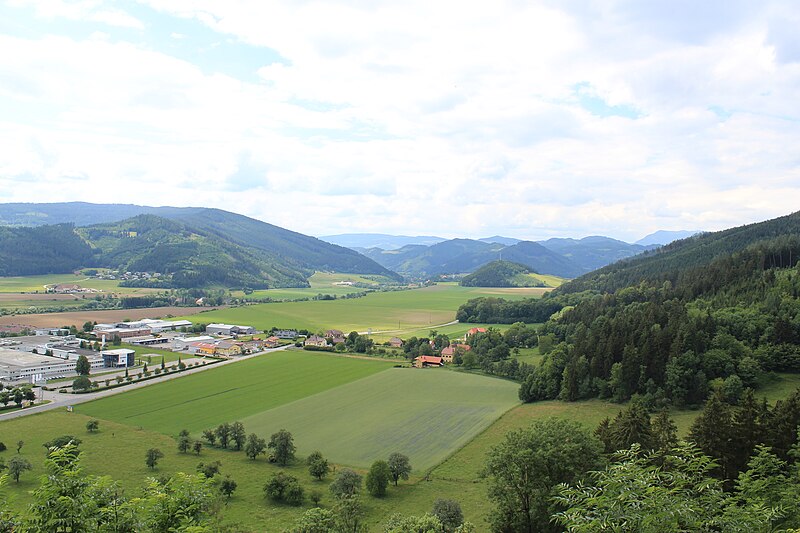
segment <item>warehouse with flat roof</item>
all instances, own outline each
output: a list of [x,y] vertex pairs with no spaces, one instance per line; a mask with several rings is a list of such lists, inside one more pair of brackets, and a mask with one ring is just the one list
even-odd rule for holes
[[[0,380],[7,381],[23,381],[32,382],[61,377],[75,376],[77,360],[68,360],[16,350],[0,348]],[[93,369],[103,367],[103,358],[98,356],[93,356],[88,358]]]

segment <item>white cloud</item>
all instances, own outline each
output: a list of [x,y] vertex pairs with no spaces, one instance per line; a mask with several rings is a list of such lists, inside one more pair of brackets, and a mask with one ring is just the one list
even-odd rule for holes
[[139,29],[143,29],[144,25],[141,21],[122,10],[103,6],[102,0],[79,0],[75,1],[61,0],[8,0],[8,4],[15,7],[32,6],[39,17],[46,18],[67,18],[65,19],[99,22],[112,26]]
[[[693,3],[680,3],[668,16],[635,3],[607,2],[565,9],[562,3],[350,2],[289,1],[265,3],[200,0],[145,0],[154,10],[183,19],[180,32],[171,32],[173,44],[191,21],[216,31],[215,40],[228,39],[276,51],[285,61],[274,62],[272,53],[253,72],[257,81],[238,79],[211,71],[199,55],[196,63],[170,56],[170,48],[123,41],[113,33],[86,39],[53,35],[37,38],[0,36],[0,97],[18,107],[0,126],[0,173],[8,185],[26,179],[24,186],[4,188],[2,200],[35,200],[55,188],[63,199],[120,200],[112,191],[125,190],[125,200],[148,204],[209,205],[244,213],[309,234],[366,231],[471,236],[502,233],[529,238],[602,234],[633,240],[656,229],[714,229],[777,216],[797,208],[790,199],[800,197],[799,119],[796,110],[800,63],[790,61],[792,40],[774,23],[778,12],[785,19],[798,15],[790,3],[773,3],[754,10],[748,3],[736,4],[726,16],[686,25]],[[35,1],[36,15],[146,28],[148,20],[138,11],[139,21],[99,1]],[[578,85],[609,106],[636,109],[639,119],[602,115],[575,96]],[[61,187],[64,176],[82,177],[85,187]]]

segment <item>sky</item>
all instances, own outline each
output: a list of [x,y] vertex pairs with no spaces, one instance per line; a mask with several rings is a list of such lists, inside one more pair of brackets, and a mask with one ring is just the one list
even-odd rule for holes
[[655,230],[717,230],[787,214],[800,209],[800,31],[800,5],[794,0],[542,1],[220,0],[0,0],[0,202],[72,201],[218,207],[311,235],[366,232],[472,238],[498,235],[529,239],[604,235],[632,242]]

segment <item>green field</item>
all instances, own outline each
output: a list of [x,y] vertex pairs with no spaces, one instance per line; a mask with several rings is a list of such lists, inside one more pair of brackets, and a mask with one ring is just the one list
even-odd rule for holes
[[[259,290],[246,294],[241,291],[232,291],[230,295],[240,298],[246,298],[251,301],[264,300],[268,299],[277,301],[284,300],[296,300],[306,298],[311,298],[319,294],[342,296],[367,290],[367,288],[336,284],[342,282],[350,282],[369,285],[373,288],[378,288],[380,284],[375,280],[356,274],[333,273],[327,272],[317,272],[308,279],[310,287],[306,288],[291,288]],[[387,284],[392,281],[381,276],[375,277]]]
[[76,411],[92,416],[173,435],[184,428],[197,435],[204,429],[226,422],[232,422],[373,374],[391,367],[392,363],[380,360],[368,361],[297,351],[290,352],[282,351],[223,366],[77,406]]
[[[30,491],[36,487],[43,470],[44,453],[41,444],[57,435],[71,434],[83,439],[84,465],[88,474],[109,475],[118,480],[128,496],[134,496],[149,476],[167,476],[177,471],[192,472],[198,462],[222,461],[222,472],[237,481],[239,487],[233,498],[222,510],[225,522],[241,524],[245,531],[280,531],[290,526],[311,504],[296,508],[272,503],[264,498],[261,488],[273,473],[282,470],[298,478],[307,492],[318,489],[323,495],[322,506],[329,507],[333,504],[327,489],[331,476],[322,482],[311,480],[301,459],[283,470],[261,458],[252,462],[241,453],[204,448],[200,456],[177,453],[175,439],[163,434],[103,420],[98,433],[89,435],[85,429],[87,416],[58,410],[0,423],[0,440],[9,445],[20,439],[26,441],[21,453],[34,465],[34,471],[24,473],[19,484],[10,481],[4,489],[8,507],[21,512],[31,500]],[[382,531],[387,518],[394,513],[419,515],[430,510],[433,501],[441,496],[460,501],[466,519],[476,524],[479,531],[488,531],[486,518],[492,506],[486,496],[486,486],[479,474],[489,448],[502,440],[507,431],[527,426],[534,420],[550,416],[565,417],[576,420],[593,429],[604,416],[613,416],[624,406],[598,400],[570,403],[552,401],[521,405],[512,409],[432,471],[426,479],[415,477],[396,488],[391,486],[385,499],[364,498],[369,530],[376,533]],[[758,392],[772,401],[786,395],[800,385],[800,375],[780,374]],[[144,450],[156,446],[166,453],[154,472],[144,465]],[[672,414],[684,436],[698,411],[677,411]],[[418,374],[438,376],[449,372],[425,370]],[[15,452],[10,449],[0,455],[6,462]],[[225,366],[205,373],[223,371]],[[119,397],[132,397],[132,391]]]
[[336,463],[365,467],[378,458],[400,449],[415,459],[415,468],[424,469],[435,465],[517,403],[517,383],[445,370],[391,369],[392,363],[294,351],[271,354],[81,405],[75,410],[83,414],[172,435],[184,427],[198,437],[203,429],[240,419],[249,432],[268,435],[281,428],[289,429],[295,436],[302,455],[321,448]]
[[513,299],[542,295],[542,289],[502,289],[461,287],[454,283],[444,283],[419,289],[389,292],[373,292],[361,298],[323,301],[290,302],[253,305],[206,312],[183,318],[198,323],[220,322],[252,325],[259,329],[268,329],[272,327],[290,327],[315,331],[333,328],[345,331],[373,331],[379,340],[394,335],[408,336],[421,330],[453,321],[458,307],[469,299],[481,296],[495,296]]
[[[45,285],[60,284],[76,284],[82,287],[97,289],[102,291],[130,295],[159,292],[159,289],[119,287],[119,281],[88,278],[82,275],[78,276],[71,274],[46,275],[17,277],[0,277],[0,293],[46,292]],[[86,294],[87,298],[92,294]]]
[[299,453],[305,455],[319,448],[337,463],[366,468],[376,459],[387,456],[394,451],[401,451],[410,457],[415,469],[426,469],[434,466],[473,437],[519,401],[517,397],[518,385],[512,382],[440,369],[406,369],[393,369],[245,418],[243,422],[247,428],[261,434],[269,434],[277,428],[286,428],[296,437]]
[[565,278],[563,278],[553,275],[541,274],[535,273],[531,273],[527,275],[546,284],[546,286],[556,288],[567,281],[569,281]]

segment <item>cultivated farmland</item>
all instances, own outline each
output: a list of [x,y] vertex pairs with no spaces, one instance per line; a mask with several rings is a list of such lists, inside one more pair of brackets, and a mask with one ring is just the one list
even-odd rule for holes
[[80,405],[75,410],[88,415],[171,435],[184,427],[197,436],[204,429],[226,422],[232,422],[373,374],[391,367],[391,363],[379,360],[369,361],[296,351],[270,354],[143,388]]
[[517,383],[441,369],[390,369],[391,363],[303,352],[281,352],[260,357],[103,399],[75,407],[79,413],[171,435],[184,427],[198,437],[201,431],[224,422],[241,420],[249,432],[268,435],[281,428],[289,429],[295,436],[299,453],[305,454],[320,448],[334,462],[365,468],[373,461],[399,449],[411,457],[416,469],[426,469],[438,463],[517,403]]
[[362,331],[385,332],[380,338],[427,328],[453,321],[458,307],[467,300],[481,296],[494,296],[512,299],[543,295],[543,289],[503,289],[464,287],[451,283],[444,283],[420,289],[391,292],[375,292],[358,299],[342,299],[330,301],[314,301],[261,304],[206,312],[184,318],[197,323],[219,322],[255,325],[259,329],[275,327],[305,328],[313,331],[334,328],[344,331]]
[[517,397],[518,385],[508,381],[439,369],[389,369],[388,370],[342,386],[245,418],[243,422],[247,428],[266,435],[279,427],[292,431],[302,456],[321,448],[334,462],[365,468],[373,461],[400,449],[409,456],[415,469],[424,470],[437,464],[489,425],[503,413],[519,402]]

